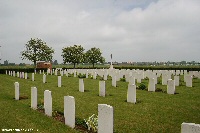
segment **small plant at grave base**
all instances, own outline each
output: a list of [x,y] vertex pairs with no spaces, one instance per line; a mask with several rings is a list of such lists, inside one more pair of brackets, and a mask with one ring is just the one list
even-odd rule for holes
[[38,104],[37,107],[38,110],[44,110],[44,106],[42,104]]
[[85,120],[84,120],[80,118],[77,118],[76,116],[75,120],[75,124],[79,126],[81,125],[82,126],[87,129],[87,126]]
[[86,75],[85,74],[81,75],[83,74],[79,74],[78,77],[79,78],[86,78]]
[[93,79],[93,76],[90,76],[90,79]]
[[124,78],[120,78],[120,81],[125,82],[126,82],[126,79]]
[[156,88],[155,92],[158,92],[167,93],[167,91],[163,90],[160,88]]
[[160,88],[156,88],[155,92],[161,92],[164,91]]
[[92,130],[91,129],[95,132],[97,132],[98,128],[98,116],[97,116],[94,114],[87,119],[88,120],[84,119],[84,120],[88,128],[88,130]]
[[102,77],[100,77],[100,80],[103,81],[105,79]]
[[40,110],[44,110],[44,101],[42,99],[38,105],[37,104],[37,109]]
[[68,77],[72,77],[72,74],[68,73]]
[[146,85],[145,84],[141,84],[136,88],[140,90],[145,90],[146,89]]
[[55,109],[53,112],[52,110],[52,116],[55,117],[59,114],[58,113]]
[[157,84],[161,84],[161,79],[160,81],[159,79]]
[[64,116],[64,113],[63,113],[59,111],[55,110],[53,111],[52,112],[52,117],[56,120],[62,122],[63,124],[65,120]]

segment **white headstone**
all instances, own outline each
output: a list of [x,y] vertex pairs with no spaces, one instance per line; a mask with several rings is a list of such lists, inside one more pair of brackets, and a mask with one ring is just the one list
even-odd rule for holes
[[190,123],[182,123],[181,126],[181,133],[200,133],[200,124]]
[[75,126],[75,100],[73,96],[64,96],[64,110],[65,124],[71,127],[72,128],[76,127]]
[[116,76],[112,76],[112,86],[116,87]]
[[107,74],[104,74],[104,80],[107,80]]
[[113,107],[109,105],[105,104],[98,104],[98,133],[113,133]]
[[13,77],[15,77],[15,71],[13,71]]
[[[37,109],[37,88],[35,87],[31,87],[31,108],[36,109]],[[34,73],[33,72],[33,74],[34,74]]]
[[32,81],[34,81],[34,73],[32,73]]
[[25,73],[25,77],[23,78],[27,79],[27,73]]
[[22,72],[19,72],[19,78],[22,78]]
[[63,76],[63,71],[61,69],[60,72],[61,76]]
[[98,73],[94,72],[93,77],[93,79],[96,79],[97,74]]
[[155,79],[153,78],[149,78],[148,91],[152,91],[155,92]]
[[141,83],[141,77],[137,77],[137,83]]
[[86,73],[86,78],[88,78],[88,70]]
[[55,70],[55,74],[57,77],[57,70]]
[[51,91],[47,90],[45,90],[44,93],[44,104],[45,114],[49,116],[52,116],[52,100]]
[[186,83],[187,88],[188,87],[192,87],[192,81],[193,77],[189,75],[186,76],[186,82],[185,80]]
[[127,102],[134,103],[136,103],[136,85],[132,84],[130,84],[128,85],[127,98]]
[[43,78],[43,83],[46,83],[46,75],[44,73]]
[[19,79],[19,72],[17,72],[17,76]]
[[79,79],[79,90],[80,92],[84,92],[84,83],[83,79]]
[[99,96],[105,97],[105,81],[99,81]]
[[6,71],[6,76],[7,74],[7,69]]
[[19,83],[17,82],[15,82],[14,86],[15,84],[15,100],[19,100],[19,92],[20,94],[19,89]]
[[135,77],[131,76],[129,78],[129,84],[133,85],[134,83],[135,85]]
[[63,86],[61,85],[62,83],[61,84],[62,80],[61,82],[61,76],[58,76],[58,87],[59,87]]
[[171,79],[168,79],[167,88],[167,93],[170,94],[174,94],[175,92],[175,81]]
[[41,70],[40,69],[39,74],[41,74]]
[[175,86],[179,86],[179,76],[174,76],[175,84]]

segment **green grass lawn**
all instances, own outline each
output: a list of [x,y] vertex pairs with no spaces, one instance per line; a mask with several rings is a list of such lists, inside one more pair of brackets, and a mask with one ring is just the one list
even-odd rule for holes
[[[107,104],[113,106],[114,110],[114,132],[119,133],[170,133],[179,133],[181,130],[181,123],[183,122],[200,123],[200,79],[193,79],[193,87],[191,88],[185,87],[185,84],[181,76],[181,86],[175,88],[178,94],[170,95],[160,92],[150,92],[143,90],[137,90],[137,100],[141,102],[136,104],[128,103],[126,101],[128,82],[117,81],[117,87],[112,87],[110,78],[106,82],[106,97],[98,97],[99,89],[99,77],[97,80],[91,79],[84,79],[85,90],[84,94],[78,91],[79,83],[79,78],[62,76],[62,88],[57,88],[57,76],[53,76],[47,75],[47,83],[42,83],[42,75],[36,74],[34,83],[31,80],[31,74],[27,74],[30,78],[27,80],[0,74],[0,128],[3,129],[34,129],[34,131],[38,130],[40,132],[52,133],[59,132],[80,132],[66,126],[62,123],[56,120],[30,108],[31,100],[31,87],[36,86],[38,89],[38,103],[43,102],[44,90],[48,90],[52,91],[53,109],[58,111],[63,112],[64,108],[64,96],[71,95],[69,96],[74,96],[76,105],[76,118],[85,119],[94,114],[98,115],[98,104]],[[18,81],[20,85],[20,96],[28,96],[28,99],[19,100],[19,101],[14,100],[14,82]],[[157,84],[157,88],[160,88],[166,90],[167,86]],[[148,80],[142,80],[142,83],[148,85]]]

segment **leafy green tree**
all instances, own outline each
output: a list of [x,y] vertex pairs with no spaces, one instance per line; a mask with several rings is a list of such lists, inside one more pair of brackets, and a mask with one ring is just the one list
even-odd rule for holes
[[75,69],[75,65],[80,63],[84,62],[84,48],[80,45],[75,45],[73,46],[66,47],[62,49],[62,55],[64,64],[69,63],[73,63]]
[[21,52],[22,58],[22,59],[26,59],[31,61],[35,64],[34,65],[36,69],[36,62],[39,61],[52,61],[54,51],[51,47],[47,46],[46,42],[42,41],[43,40],[36,38],[38,39],[34,39],[30,38],[32,39],[28,41],[25,45],[25,50]]
[[94,47],[92,48],[86,52],[85,57],[86,55],[86,62],[91,63],[92,63],[94,69],[94,64],[100,62],[100,63],[104,63],[105,62],[105,58],[103,56],[102,58],[102,53],[99,48]]

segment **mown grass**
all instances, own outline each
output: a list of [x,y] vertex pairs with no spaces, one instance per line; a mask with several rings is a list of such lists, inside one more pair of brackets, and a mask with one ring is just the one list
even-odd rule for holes
[[[93,114],[98,114],[98,104],[108,104],[114,107],[114,132],[119,133],[160,133],[160,132],[167,133],[171,133],[180,132],[182,122],[200,123],[200,79],[193,79],[193,86],[195,87],[189,88],[184,86],[183,80],[181,76],[181,82],[182,86],[176,87],[177,94],[171,95],[161,92],[149,92],[145,90],[137,90],[137,100],[141,102],[136,104],[128,103],[126,101],[128,82],[117,81],[117,88],[111,86],[111,80],[106,80],[106,97],[98,97],[99,89],[99,77],[97,80],[91,79],[84,79],[85,89],[84,93],[78,92],[78,78],[62,76],[62,88],[57,88],[57,76],[47,76],[47,83],[42,83],[42,75],[36,74],[34,82],[29,79],[20,79],[16,77],[12,77],[7,75],[0,75],[0,104],[1,108],[0,113],[0,128],[14,129],[17,128],[28,128],[37,129],[41,132],[79,132],[66,126],[62,123],[55,120],[50,117],[48,117],[41,113],[30,108],[31,87],[35,85],[38,89],[38,103],[44,100],[43,99],[44,90],[48,90],[52,91],[53,105],[53,110],[63,112],[64,108],[64,96],[71,95],[69,96],[74,96],[76,104],[76,117],[83,119],[87,118]],[[20,96],[28,96],[28,99],[16,101],[14,99],[14,84],[17,80],[20,84]],[[159,84],[156,87],[166,91],[166,86]],[[141,82],[147,86],[149,80],[143,80]],[[32,77],[30,73],[28,77]]]

